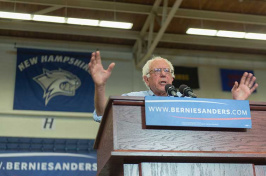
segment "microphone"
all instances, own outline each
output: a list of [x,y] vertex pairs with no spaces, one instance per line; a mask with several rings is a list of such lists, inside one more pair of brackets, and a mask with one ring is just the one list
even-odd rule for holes
[[186,85],[184,84],[182,84],[179,88],[179,92],[183,94],[184,96],[188,96],[193,98],[197,98],[197,95],[193,93],[192,89]]
[[178,97],[176,88],[172,85],[171,84],[167,84],[166,86],[165,84],[165,90],[169,96],[171,96]]

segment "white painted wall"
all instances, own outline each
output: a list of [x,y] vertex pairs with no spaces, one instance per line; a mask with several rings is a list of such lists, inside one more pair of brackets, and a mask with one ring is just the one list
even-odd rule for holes
[[[27,137],[67,138],[93,139],[96,136],[99,125],[99,123],[93,121],[91,114],[87,113],[72,113],[52,112],[30,111],[13,111],[13,104],[15,78],[16,60],[16,49],[13,42],[17,39],[13,39],[13,41],[0,41],[0,111],[0,136]],[[111,50],[101,46],[84,44],[78,44],[70,42],[66,43],[41,41],[25,40],[18,39],[15,46],[21,47],[75,51],[95,51],[98,47],[101,51],[104,68],[107,68],[111,62],[115,62],[116,64],[111,77],[108,81],[107,88],[106,97],[113,95],[120,95],[127,92],[145,90],[147,90],[142,80],[142,75],[141,70],[135,68],[130,50],[118,48],[115,47]],[[251,69],[255,72],[259,85],[257,93],[251,96],[249,100],[256,101],[266,101],[266,82],[264,82],[264,75],[266,75],[266,69],[262,65],[264,62],[260,61],[262,64],[260,64],[256,61],[237,61],[233,62],[225,58],[223,59],[198,57],[170,56],[168,58],[174,65],[191,66],[198,66],[200,89],[194,91],[199,97],[206,98],[220,98],[231,99],[231,93],[221,92],[221,84],[219,70],[222,64],[222,68],[243,69]],[[53,129],[43,129],[43,122],[46,117],[51,117],[55,118]],[[256,64],[260,65],[257,69]]]

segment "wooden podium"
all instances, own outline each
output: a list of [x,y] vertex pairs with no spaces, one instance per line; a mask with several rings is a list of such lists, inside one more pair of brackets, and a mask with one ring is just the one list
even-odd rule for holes
[[144,97],[114,96],[110,97],[98,132],[94,147],[97,151],[98,164],[98,171],[97,175],[112,176],[180,176],[192,176],[196,175],[209,176],[266,176],[266,103],[250,102],[250,106],[252,119],[252,129],[226,129],[204,128],[177,128],[179,127],[150,129],[145,127],[145,110]]

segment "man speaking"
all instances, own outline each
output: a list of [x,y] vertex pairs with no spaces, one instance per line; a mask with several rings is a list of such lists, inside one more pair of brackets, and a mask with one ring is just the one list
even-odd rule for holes
[[[148,89],[148,90],[144,91],[134,92],[123,94],[125,96],[167,96],[167,92],[165,90],[165,86],[172,83],[174,79],[174,69],[172,64],[168,60],[161,57],[154,57],[146,62],[142,70],[143,80]],[[97,51],[92,53],[90,63],[88,64],[90,73],[95,84],[95,97],[94,101],[95,105],[95,110],[93,115],[94,121],[100,122],[104,111],[106,101],[105,94],[106,85],[107,81],[110,76],[113,69],[116,63],[111,63],[106,70],[102,66],[100,53],[101,52]],[[259,85],[255,82],[256,78],[253,74],[245,72],[242,77],[239,83],[236,81],[231,91],[232,93],[232,98],[236,100],[246,100]],[[177,92],[177,96],[181,96],[181,92]]]

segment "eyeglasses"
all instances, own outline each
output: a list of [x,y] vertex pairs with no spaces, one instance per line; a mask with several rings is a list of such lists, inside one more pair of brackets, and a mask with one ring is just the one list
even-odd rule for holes
[[169,74],[174,73],[172,72],[174,71],[169,68],[154,68],[154,69],[150,71],[147,75],[151,73],[152,71],[155,75],[159,75],[162,73],[162,69],[163,70],[165,74]]

